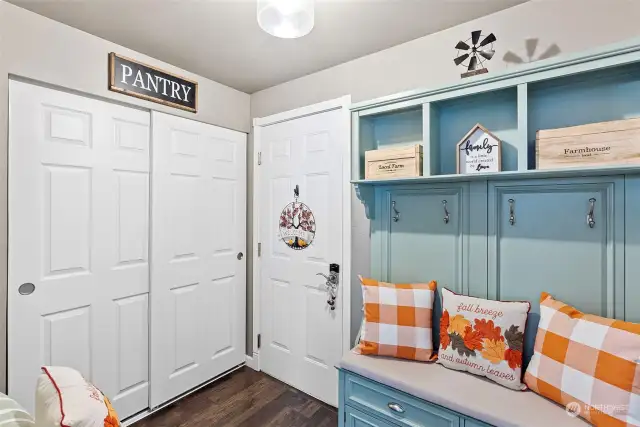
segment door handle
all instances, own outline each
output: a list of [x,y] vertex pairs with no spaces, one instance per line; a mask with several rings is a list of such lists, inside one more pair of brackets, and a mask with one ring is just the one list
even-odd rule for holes
[[335,304],[337,296],[337,292],[339,285],[339,264],[330,264],[330,270],[329,275],[322,273],[316,273],[316,275],[324,277],[326,281],[325,284],[326,290],[329,296],[327,303],[332,311],[336,310],[335,309]]
[[244,255],[243,256],[243,252],[239,252],[237,255],[237,259],[240,260],[242,260]]
[[32,294],[35,290],[35,285],[32,283],[23,283],[23,284],[19,286],[18,291],[20,295],[22,295],[26,296]]

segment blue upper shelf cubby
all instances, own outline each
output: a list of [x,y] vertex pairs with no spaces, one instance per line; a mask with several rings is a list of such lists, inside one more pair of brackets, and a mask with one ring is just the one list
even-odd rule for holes
[[502,171],[514,171],[518,169],[518,149],[516,143],[518,139],[517,90],[516,86],[503,89],[444,100],[429,104],[432,110],[431,125],[429,132],[429,141],[424,144],[430,147],[438,146],[430,152],[437,157],[432,163],[431,175],[456,174],[456,146],[467,132],[478,122],[488,129],[502,141]]
[[538,129],[551,129],[600,122],[640,117],[640,62],[631,64],[596,70],[575,75],[570,75],[528,84],[528,127],[529,169],[536,169],[534,158],[536,134]]
[[[456,174],[456,145],[476,123],[480,123],[502,141],[501,165],[503,174],[513,177],[520,173],[528,176],[536,173],[535,154],[536,132],[541,129],[550,129],[613,120],[640,117],[640,39],[591,52],[539,61],[500,73],[485,75],[463,80],[453,85],[429,90],[413,91],[352,105],[353,136],[352,140],[353,166],[352,178],[359,183],[382,184],[396,181],[364,181],[364,152],[394,145],[423,144],[423,177],[399,180],[405,184],[409,182],[441,181]],[[481,176],[454,177],[456,179],[488,179],[486,173]],[[552,175],[554,171],[538,171],[542,175]],[[625,166],[626,171],[638,169]],[[578,175],[585,171],[575,170]],[[558,174],[567,175],[565,170]]]

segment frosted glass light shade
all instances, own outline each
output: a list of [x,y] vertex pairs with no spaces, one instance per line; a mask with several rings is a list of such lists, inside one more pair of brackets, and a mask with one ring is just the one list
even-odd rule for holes
[[257,19],[260,26],[264,31],[274,36],[281,38],[296,38],[304,36],[312,31],[314,24],[314,6],[315,0],[258,0]]

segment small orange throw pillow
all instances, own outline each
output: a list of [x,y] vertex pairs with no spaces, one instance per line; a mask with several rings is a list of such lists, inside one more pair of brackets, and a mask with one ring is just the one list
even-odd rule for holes
[[540,323],[536,338],[533,356],[524,377],[525,382],[531,390],[565,406],[570,415],[579,416],[598,427],[617,427],[640,426],[640,324],[611,319],[583,313],[543,292],[540,305]]
[[435,359],[434,355],[432,333],[432,313],[436,284],[435,280],[425,284],[393,284],[360,277],[363,291],[364,317],[360,342],[354,351],[364,355],[386,356],[421,361],[430,361]]

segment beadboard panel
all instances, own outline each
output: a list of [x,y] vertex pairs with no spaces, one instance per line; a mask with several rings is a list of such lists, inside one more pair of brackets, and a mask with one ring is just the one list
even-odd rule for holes
[[[630,218],[640,210],[640,202],[627,194],[640,194],[640,177],[629,179],[625,204],[625,178],[621,176],[599,176],[583,178],[549,179],[532,179],[516,181],[473,181],[447,184],[375,186],[375,213],[372,220],[372,276],[378,279],[393,282],[411,282],[437,280],[439,289],[446,287],[457,293],[490,299],[528,301],[532,304],[525,340],[525,360],[530,359],[539,319],[539,300],[541,292],[546,292],[586,312],[603,316],[638,321],[633,316],[632,301],[640,300],[640,287],[632,286],[634,277],[640,275],[640,267],[634,267],[633,257],[640,257],[640,227],[628,221],[626,258],[628,269],[625,273],[625,217]],[[434,309],[434,328],[438,328],[441,305],[438,296]],[[589,226],[587,218],[591,198],[595,199],[593,211],[594,227]],[[445,223],[443,200],[447,201],[450,222]],[[514,225],[510,224],[510,199],[514,201]]]
[[[470,271],[469,266],[470,258],[465,254],[469,249],[469,237],[470,216],[465,214],[469,209],[469,186],[465,183],[460,184],[417,187],[394,187],[390,189],[380,188],[377,194],[379,213],[373,227],[376,231],[373,248],[374,254],[372,265],[379,279],[396,283],[415,283],[436,280],[438,284],[434,306],[434,320],[439,319],[442,311],[441,304],[440,291],[444,286],[457,293],[466,294],[468,290],[466,271]],[[481,254],[477,262],[486,266],[486,254]],[[439,345],[438,336],[434,336],[434,349]]]
[[[528,301],[532,303],[525,336],[525,361],[531,356],[539,319],[539,297],[541,292],[548,292],[557,298],[586,312],[608,317],[624,318],[624,258],[621,254],[624,237],[624,180],[621,176],[593,179],[558,180],[554,182],[539,180],[490,184],[488,202],[488,268],[489,298],[499,300]],[[594,199],[593,215],[594,227],[590,228],[587,217],[591,199]]]
[[640,177],[635,176],[633,177],[626,177],[625,184],[625,244],[624,248],[625,264],[625,286],[623,298],[625,302],[625,320],[633,322],[640,322],[640,285],[638,281],[640,274],[640,222],[637,220],[640,213]]

